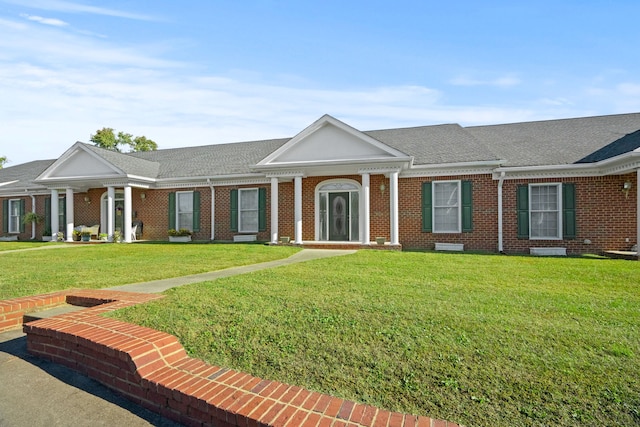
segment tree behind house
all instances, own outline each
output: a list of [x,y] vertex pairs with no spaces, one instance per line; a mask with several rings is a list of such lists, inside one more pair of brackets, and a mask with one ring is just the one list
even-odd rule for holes
[[120,147],[125,146],[129,146],[129,152],[148,151],[152,151],[157,150],[158,146],[153,140],[148,139],[144,136],[138,136],[134,138],[132,134],[122,132],[118,132],[116,136],[113,128],[104,127],[104,128],[97,130],[95,134],[91,135],[90,140],[96,146],[109,150],[120,152],[122,151]]
[[2,169],[4,165],[8,161],[6,156],[1,156],[0,159],[0,169]]

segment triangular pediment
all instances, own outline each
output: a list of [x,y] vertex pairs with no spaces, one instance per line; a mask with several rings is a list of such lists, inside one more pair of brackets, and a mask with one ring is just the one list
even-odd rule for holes
[[109,162],[92,151],[87,149],[82,143],[76,143],[37,178],[36,181],[51,181],[102,178],[120,177],[124,175],[122,171]]
[[326,114],[259,163],[258,166],[281,166],[341,162],[359,162],[371,160],[382,160],[407,159],[408,156]]

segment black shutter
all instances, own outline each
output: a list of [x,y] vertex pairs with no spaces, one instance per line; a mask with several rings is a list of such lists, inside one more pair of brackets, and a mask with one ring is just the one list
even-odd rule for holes
[[232,232],[238,232],[238,190],[233,188],[230,192],[230,227]]
[[575,188],[575,184],[571,183],[567,183],[562,185],[563,197],[563,239],[575,239],[577,235],[576,228],[576,209]]
[[462,192],[461,196],[462,202],[462,232],[473,232],[473,225],[472,186],[472,181],[462,181],[461,185],[462,187]]

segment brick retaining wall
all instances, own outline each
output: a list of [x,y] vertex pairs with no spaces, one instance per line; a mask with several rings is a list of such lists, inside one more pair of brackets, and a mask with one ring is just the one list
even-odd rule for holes
[[151,329],[100,316],[100,314],[163,297],[161,295],[99,290],[61,292],[35,297],[4,301],[0,301],[0,313],[7,314],[29,311],[36,307],[60,304],[63,299],[72,304],[90,307],[80,311],[28,323],[23,326],[29,352],[76,370],[98,381],[138,404],[171,419],[189,426],[292,426],[377,426],[457,427],[457,424],[422,416],[392,412],[274,381],[261,379],[239,371],[213,366],[188,356],[176,337]]

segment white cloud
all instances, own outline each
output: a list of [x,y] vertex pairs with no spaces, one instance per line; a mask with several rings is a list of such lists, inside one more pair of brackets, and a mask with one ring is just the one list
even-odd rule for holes
[[63,12],[67,13],[86,14],[91,14],[116,17],[137,20],[151,21],[157,19],[149,15],[138,14],[124,11],[86,5],[79,3],[60,0],[3,0],[4,2],[34,9]]
[[31,21],[40,22],[38,23],[59,27],[63,27],[68,25],[68,23],[58,19],[52,18],[45,18],[38,16],[23,14],[19,15]]

